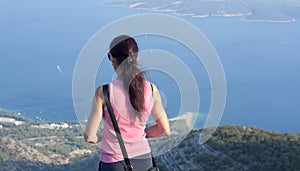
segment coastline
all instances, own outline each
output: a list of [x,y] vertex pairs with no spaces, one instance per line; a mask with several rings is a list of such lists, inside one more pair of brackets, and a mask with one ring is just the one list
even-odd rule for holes
[[225,18],[230,17],[246,17],[245,21],[250,22],[278,23],[286,23],[295,22],[296,19],[292,17],[293,15],[283,9],[290,7],[287,5],[283,6],[279,4],[273,4],[273,5],[254,2],[255,3],[246,2],[242,1],[230,2],[222,2],[218,4],[213,2],[209,2],[200,4],[190,1],[191,2],[178,1],[170,3],[160,4],[156,2],[136,1],[118,1],[116,2],[106,2],[99,4],[103,6],[118,7],[125,7],[131,9],[138,10],[142,10],[155,13],[159,12],[170,13],[179,16],[189,16],[195,18],[221,17]]
[[[25,124],[25,125],[29,123],[30,124],[35,128],[48,129],[63,129],[72,128],[72,124],[76,126],[81,127],[79,121],[68,120],[60,121],[52,121],[34,120],[21,115],[19,113],[10,111],[6,109],[0,108],[0,129],[3,128],[2,124],[10,124],[16,126],[21,126]],[[190,132],[191,131],[200,131],[204,128],[194,128],[193,125],[197,122],[197,118],[195,114],[191,113],[187,113],[174,118],[169,118],[169,120],[173,133],[178,134],[186,134]],[[281,132],[274,130],[267,129],[254,126],[241,125],[231,124],[223,124],[225,125],[221,125],[211,128],[216,128],[226,126],[242,127],[244,129],[259,129],[280,134],[287,134],[285,133],[296,135],[300,134],[300,132],[298,133],[294,133],[289,131]],[[147,126],[150,126],[155,123],[153,122],[147,124]]]
[[[150,145],[158,165],[161,170],[170,171],[191,170],[242,170],[246,168],[254,171],[258,164],[261,168],[270,168],[270,164],[276,171],[279,162],[284,168],[290,168],[293,170],[300,168],[300,164],[295,156],[300,155],[300,134],[282,133],[274,132],[252,127],[240,126],[226,125],[217,127],[215,132],[209,140],[203,144],[198,144],[199,136],[203,132],[200,130],[191,130],[182,135],[174,134],[169,137],[161,137],[157,139],[151,139]],[[0,160],[2,169],[7,170],[15,169],[16,170],[48,170],[97,170],[99,162],[99,144],[90,144],[85,142],[83,138],[83,131],[80,125],[73,123],[64,124],[58,123],[43,123],[31,120],[7,111],[0,110],[0,117],[9,117],[19,121],[23,120],[25,124],[16,125],[12,122],[0,122],[0,136],[1,149]],[[180,126],[184,125],[183,120],[176,120],[175,125]],[[293,160],[287,160],[280,156],[286,156]],[[259,149],[259,154],[255,149]]]

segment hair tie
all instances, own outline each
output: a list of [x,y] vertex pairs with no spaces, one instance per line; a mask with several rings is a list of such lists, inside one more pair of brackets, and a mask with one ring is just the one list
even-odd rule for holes
[[130,64],[134,61],[134,56],[135,55],[131,54],[127,57],[127,61],[129,65]]

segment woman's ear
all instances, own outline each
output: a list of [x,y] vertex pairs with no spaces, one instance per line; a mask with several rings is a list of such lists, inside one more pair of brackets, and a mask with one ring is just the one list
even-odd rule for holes
[[117,59],[112,56],[110,56],[110,60],[112,65],[114,69],[115,71],[117,67]]
[[136,60],[137,63],[139,60],[139,52],[136,56],[135,60]]
[[116,63],[116,58],[115,58],[112,56],[110,56],[110,59],[113,64]]

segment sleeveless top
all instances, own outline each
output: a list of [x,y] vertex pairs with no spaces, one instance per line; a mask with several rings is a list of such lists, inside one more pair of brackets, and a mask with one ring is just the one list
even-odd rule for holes
[[[129,158],[135,157],[150,153],[150,148],[146,136],[145,130],[147,121],[151,112],[153,106],[152,91],[150,82],[145,81],[144,88],[145,109],[141,112],[142,116],[140,118],[134,113],[134,109],[131,104],[128,93],[123,87],[123,81],[116,79],[109,83],[110,102],[114,111],[117,122],[119,126],[120,130]],[[100,160],[106,163],[110,163],[124,160],[119,144],[118,140],[115,132],[106,105],[103,108],[103,113],[104,127],[102,140],[100,154]]]

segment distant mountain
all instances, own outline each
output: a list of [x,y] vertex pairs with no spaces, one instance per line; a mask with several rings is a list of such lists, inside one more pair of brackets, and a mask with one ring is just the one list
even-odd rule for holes
[[170,0],[163,0],[141,1],[126,1],[122,1],[106,2],[101,4],[108,6],[122,6],[130,8],[139,10],[143,10],[151,12],[159,12],[170,13],[181,16],[189,16],[199,18],[214,16],[220,17],[224,17],[245,16],[247,21],[262,22],[291,22],[295,21],[295,19],[300,17],[300,0],[287,0],[283,1],[275,0],[266,0],[262,1],[258,0],[180,0],[176,1]]
[[[202,145],[198,144],[199,133],[203,133],[202,130],[193,130],[187,135],[183,141],[169,151],[156,157],[156,159],[161,171],[193,171],[210,170],[215,171],[222,170],[253,170],[257,171],[262,170],[300,170],[300,134],[282,133],[273,132],[251,127],[237,126],[222,126],[217,128],[215,132],[209,141]],[[0,171],[27,170],[51,170],[55,171],[64,170],[97,170],[99,159],[99,149],[98,145],[94,145],[84,142],[82,130],[78,123],[74,122],[46,123],[32,121],[19,116],[17,114],[0,110]],[[185,125],[184,120],[179,120],[174,127],[182,129]],[[22,121],[22,124],[16,124],[16,121]]]

